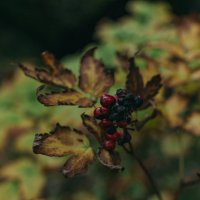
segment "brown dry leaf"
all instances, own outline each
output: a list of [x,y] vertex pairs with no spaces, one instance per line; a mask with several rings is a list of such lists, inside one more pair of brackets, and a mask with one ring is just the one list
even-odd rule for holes
[[153,98],[159,91],[162,86],[161,80],[162,81],[161,77],[158,73],[157,75],[155,75],[151,78],[152,79],[148,81],[142,93],[142,97],[143,97],[145,102]]
[[187,99],[177,94],[176,94],[172,96],[167,100],[166,101],[164,105],[161,109],[164,116],[165,116],[169,123],[172,128],[177,127],[183,124],[183,120],[181,116],[182,113],[186,110],[187,106]]
[[197,136],[200,136],[200,112],[193,112],[187,119],[187,120],[184,126],[184,129],[192,133]]
[[113,151],[112,152],[110,151],[105,150],[107,149],[100,148],[98,154],[98,159],[102,165],[103,165],[110,168],[110,169],[123,170],[123,167],[120,165],[121,161],[120,157],[118,153]]
[[48,134],[47,133],[43,134],[36,134],[35,139],[33,145],[33,149],[34,153],[39,154],[43,154],[43,155],[59,157],[68,156],[66,155],[72,156],[65,164],[63,171],[64,175],[71,177],[84,171],[87,169],[89,163],[93,160],[94,156],[94,154],[93,150],[90,146],[89,140],[88,139],[86,135],[79,131],[75,129],[71,129],[70,127],[64,127],[57,124],[54,130],[52,131]]
[[58,62],[52,54],[48,52],[43,52],[42,55],[43,60],[46,65],[46,68],[42,69],[40,69],[36,68],[21,64],[19,65],[22,70],[23,70],[24,74],[43,83],[44,83],[57,86],[71,88],[75,85],[76,79],[74,74],[68,69],[63,68],[63,66],[59,63]]
[[61,92],[45,92],[46,89],[44,85],[41,85],[37,90],[37,97],[38,101],[46,106],[65,105],[77,105],[80,107],[92,107],[95,102],[86,97],[81,93],[73,89],[66,89]]
[[103,63],[102,63],[98,60],[94,58],[94,52],[96,48],[91,48],[93,49],[88,50],[83,56],[81,60],[80,73],[79,82],[79,86],[83,91],[92,95],[92,96],[99,97],[103,94],[108,91],[110,87],[114,84],[114,78],[113,74],[109,73],[105,71]]
[[103,138],[103,133],[101,128],[98,124],[96,120],[92,117],[83,113],[81,116],[83,124],[88,130],[91,134],[92,133],[99,142],[100,143],[102,142]]
[[144,88],[144,86],[143,79],[138,67],[136,67],[135,63],[135,59],[133,58],[128,59],[127,57],[128,60],[127,61],[129,64],[129,72],[127,76],[126,83],[126,89],[130,91],[135,95],[141,94],[141,93]]

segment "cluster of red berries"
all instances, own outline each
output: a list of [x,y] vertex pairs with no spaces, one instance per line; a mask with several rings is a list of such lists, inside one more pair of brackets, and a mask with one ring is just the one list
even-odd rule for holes
[[[105,94],[101,97],[100,102],[102,106],[101,107],[97,107],[94,111],[94,117],[99,120],[102,120],[98,123],[105,131],[105,139],[103,145],[104,148],[108,150],[113,150],[116,145],[116,141],[119,145],[123,145],[123,144],[128,142],[131,140],[131,136],[128,131],[127,127],[131,121],[131,113],[143,104],[143,99],[139,96],[135,96],[131,93],[127,91],[122,89],[118,89],[115,96],[110,96],[112,95]],[[118,130],[119,127],[122,130]]]

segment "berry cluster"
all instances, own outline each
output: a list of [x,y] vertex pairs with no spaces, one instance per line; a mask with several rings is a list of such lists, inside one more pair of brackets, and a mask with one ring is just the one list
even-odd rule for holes
[[[128,131],[127,126],[130,124],[131,120],[131,113],[138,108],[143,104],[143,99],[139,96],[135,96],[130,92],[126,90],[122,89],[118,89],[115,96],[110,96],[112,95],[105,94],[101,97],[100,102],[102,106],[101,107],[97,107],[94,111],[94,117],[99,120],[101,120],[99,124],[105,131],[105,140],[103,144],[103,147],[108,150],[112,150],[115,148],[116,142],[120,145],[122,145],[125,143],[129,142],[131,140],[131,136]],[[121,127],[121,130],[117,130],[120,129]]]

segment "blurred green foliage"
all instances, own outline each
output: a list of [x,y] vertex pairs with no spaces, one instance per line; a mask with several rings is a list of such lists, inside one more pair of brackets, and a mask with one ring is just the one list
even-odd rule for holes
[[[0,172],[1,181],[0,186],[0,195],[2,200],[7,199],[13,200],[30,199],[70,200],[105,199],[128,200],[132,199],[137,200],[145,199],[152,200],[156,199],[146,178],[139,166],[127,156],[123,154],[123,164],[127,170],[121,173],[116,173],[103,168],[98,164],[92,166],[87,174],[73,179],[64,179],[59,171],[64,160],[35,155],[32,152],[32,143],[36,132],[48,132],[56,122],[82,129],[80,114],[89,110],[65,106],[57,107],[45,107],[37,102],[35,95],[35,89],[39,84],[23,76],[21,72],[16,72],[15,76],[6,80],[0,89],[0,121],[1,125],[0,136],[1,165]],[[182,161],[184,157],[184,172],[188,177],[200,168],[197,153],[200,149],[199,115],[193,124],[195,131],[189,127],[185,128],[191,113],[199,111],[198,103],[200,98],[198,93],[199,87],[199,82],[194,82],[195,90],[187,89],[192,81],[188,80],[171,86],[172,82],[166,82],[164,89],[159,95],[157,99],[158,106],[164,114],[147,124],[141,132],[135,132],[133,136],[133,142],[137,152],[144,162],[155,179],[162,193],[164,200],[173,200],[175,190],[179,187],[180,173],[183,166]],[[149,43],[165,42],[179,45],[180,41],[176,34],[177,26],[167,4],[153,4],[142,2],[131,2],[128,6],[130,15],[115,22],[103,22],[98,26],[96,35],[99,39],[99,47],[96,56],[101,58],[111,68],[116,71],[116,86],[111,89],[111,93],[123,84],[126,72],[120,69],[121,64],[115,55],[116,51],[124,52],[129,55],[133,55],[137,50]],[[144,48],[142,52],[152,59],[152,63],[140,56],[136,60],[146,80],[152,73],[162,72],[165,66],[162,61],[171,61],[175,54],[160,47],[158,48]],[[178,199],[183,200],[200,199],[200,193],[197,185],[183,190]],[[63,63],[78,75],[79,55],[63,58]],[[190,102],[185,111],[184,101]],[[172,95],[166,98],[166,92],[170,93],[172,88]],[[181,76],[175,76],[173,80],[179,80]],[[174,126],[174,122],[181,122],[179,126]],[[169,69],[174,75],[176,70]],[[182,99],[176,98],[181,94]],[[148,111],[140,115],[146,115]],[[119,153],[123,153],[119,147]],[[162,73],[164,78],[166,73]],[[154,63],[155,59],[159,62]]]

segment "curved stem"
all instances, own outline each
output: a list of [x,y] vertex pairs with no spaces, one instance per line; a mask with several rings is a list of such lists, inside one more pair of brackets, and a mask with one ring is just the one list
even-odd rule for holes
[[128,145],[129,143],[129,149],[127,149],[123,144],[123,149],[131,156],[136,160],[146,175],[154,190],[159,200],[162,200],[161,194],[160,193],[153,178],[144,164],[141,160],[137,155],[134,150],[132,145],[129,141]]

